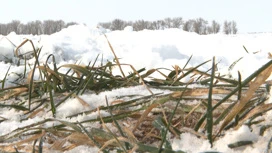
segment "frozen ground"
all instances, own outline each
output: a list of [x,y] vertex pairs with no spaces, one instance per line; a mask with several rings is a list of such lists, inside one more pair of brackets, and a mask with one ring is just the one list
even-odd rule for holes
[[[45,62],[48,55],[54,54],[57,64],[60,65],[67,63],[78,63],[87,65],[90,61],[94,61],[98,54],[100,54],[99,62],[103,59],[104,63],[108,60],[112,62],[113,56],[104,34],[106,34],[109,40],[121,62],[133,65],[136,69],[145,68],[149,69],[162,67],[166,68],[175,65],[183,66],[191,55],[193,55],[192,59],[187,67],[195,66],[215,56],[218,63],[218,70],[223,74],[228,74],[235,78],[237,77],[237,71],[239,70],[244,78],[269,61],[268,53],[272,51],[272,33],[249,34],[227,35],[222,34],[206,35],[198,35],[194,33],[190,33],[177,29],[170,29],[153,31],[147,30],[135,32],[129,26],[122,31],[110,31],[103,29],[95,28],[91,28],[81,25],[76,25],[63,30],[57,33],[50,35],[33,36],[29,35],[18,35],[12,33],[5,37],[0,35],[0,60],[6,61],[0,63],[0,79],[3,79],[10,64],[6,62],[9,61],[17,62],[19,60],[14,57],[14,49],[26,38],[31,39],[37,48],[42,47],[40,58],[40,62]],[[258,136],[259,127],[255,127],[251,129],[243,125],[238,131],[230,131],[222,138],[216,142],[212,149],[207,140],[203,140],[191,134],[187,133],[180,135],[180,139],[176,139],[172,140],[172,148],[194,153],[196,152],[211,151],[229,152],[238,153],[243,152],[260,153],[264,152],[271,137],[272,131],[268,131],[262,136]],[[80,96],[95,107],[101,105],[105,105],[105,95],[107,95],[112,102],[116,95],[124,95],[131,94],[148,95],[149,93],[142,87],[140,86],[127,89],[119,89],[102,93],[98,95],[90,94]],[[42,120],[43,117],[30,119],[22,122],[18,122],[19,114],[7,109],[1,110],[0,116],[8,118],[13,114],[9,123],[0,123],[0,135],[4,134],[16,128]],[[64,116],[75,112],[79,109],[85,109],[74,99],[69,99],[66,104],[58,108],[57,117],[62,120]],[[24,72],[24,66],[11,65],[7,81],[4,87],[13,86],[11,82],[17,79],[19,74]],[[242,140],[251,140],[255,142],[254,145],[240,148],[235,150],[231,149],[225,145],[229,142],[241,141]],[[91,148],[82,146],[74,149],[68,152],[96,152],[98,148]],[[32,50],[31,44],[27,44],[21,48],[19,54],[23,54]],[[265,125],[271,123],[272,112],[269,112],[262,117],[266,119]],[[230,65],[241,57],[244,57],[230,71],[228,70]],[[208,69],[212,66],[208,64],[201,69]],[[154,93],[159,92],[170,92],[152,89]],[[126,73],[132,70],[128,67],[124,67]],[[27,61],[32,65],[34,62],[34,58]],[[84,120],[83,116],[77,120]],[[243,46],[247,48],[248,52],[246,52]]]

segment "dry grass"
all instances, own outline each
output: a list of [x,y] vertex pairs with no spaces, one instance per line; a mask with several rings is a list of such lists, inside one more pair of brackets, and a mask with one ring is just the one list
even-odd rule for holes
[[[272,109],[271,104],[265,104],[268,91],[262,86],[272,71],[272,60],[262,67],[242,82],[220,76],[215,70],[215,59],[213,63],[212,73],[203,72],[198,69],[210,60],[191,68],[186,68],[192,56],[184,66],[175,66],[166,74],[157,69],[146,70],[144,69],[136,70],[132,65],[120,63],[109,41],[108,42],[117,63],[109,62],[100,66],[96,66],[97,59],[92,63],[86,66],[74,64],[68,64],[58,67],[54,64],[46,63],[42,65],[38,61],[40,49],[36,51],[34,47],[34,55],[37,60],[33,68],[25,78],[26,83],[13,87],[0,89],[1,108],[16,109],[22,116],[21,121],[38,116],[44,116],[48,112],[52,112],[52,118],[46,118],[42,121],[18,128],[0,136],[0,150],[4,152],[47,152],[51,150],[64,151],[70,150],[78,146],[83,145],[98,147],[101,152],[108,152],[113,149],[123,152],[184,152],[182,151],[173,151],[169,141],[166,137],[169,133],[171,138],[177,137],[184,132],[189,132],[201,138],[210,140],[211,145],[231,127],[237,128],[244,124],[251,126],[255,118]],[[129,87],[142,84],[150,92],[149,96],[137,97],[127,101],[121,100],[110,102],[105,99],[108,105],[97,108],[93,108],[79,96],[88,91],[93,91],[97,93],[122,87]],[[92,113],[100,114],[100,110],[107,111],[112,115],[106,116],[99,115],[99,118],[86,120],[81,122],[71,122],[60,120],[55,117],[56,111],[61,104],[65,103],[68,98],[75,98],[87,109],[67,117],[72,119],[83,114],[88,115]],[[153,94],[150,88],[166,88],[173,91],[169,94]],[[115,65],[119,67],[122,76],[113,76],[112,69]],[[166,79],[146,79],[155,72],[160,74]],[[125,75],[122,70],[122,66],[130,66],[133,73]],[[240,143],[230,142],[229,147],[234,148],[240,145],[252,144],[253,142]],[[33,76],[35,70],[40,72],[40,80],[34,80]],[[203,84],[198,88],[187,88],[191,84]],[[180,81],[186,76],[190,76],[191,80],[187,82]],[[17,49],[29,42],[34,46],[31,40],[25,40]],[[0,124],[9,120],[0,116]],[[64,68],[68,69],[66,73],[59,70]],[[50,55],[47,59],[51,58],[54,62],[54,55]],[[194,99],[199,103],[191,103]],[[262,132],[270,127],[264,127]],[[90,127],[90,125],[97,125],[97,127]],[[18,55],[18,49],[14,54]]]

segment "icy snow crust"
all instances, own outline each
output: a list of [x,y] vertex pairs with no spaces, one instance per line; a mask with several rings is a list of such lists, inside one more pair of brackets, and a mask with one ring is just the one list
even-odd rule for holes
[[[46,61],[48,55],[53,54],[58,65],[69,63],[78,63],[87,65],[90,61],[94,61],[98,54],[103,57],[104,63],[108,60],[112,62],[113,56],[106,39],[104,33],[110,42],[121,62],[133,65],[137,70],[144,67],[147,69],[163,67],[166,68],[175,65],[183,66],[191,55],[194,56],[187,67],[195,66],[215,56],[217,61],[220,61],[218,68],[221,73],[231,75],[236,78],[238,69],[245,78],[269,60],[268,53],[272,51],[272,33],[250,34],[226,35],[222,34],[206,35],[200,35],[183,31],[179,29],[153,30],[133,31],[132,27],[128,27],[123,31],[111,31],[103,29],[93,28],[89,28],[83,25],[75,25],[51,35],[31,36],[33,35],[17,35],[13,32],[7,36],[0,36],[0,50],[1,55],[0,60],[5,60],[9,58],[14,61],[18,60],[14,56],[15,45],[17,46],[26,38],[31,39],[37,49],[43,46],[40,57],[41,63]],[[172,145],[173,149],[186,151],[191,153],[207,151],[214,151],[239,153],[242,152],[260,153],[264,152],[272,132],[268,130],[263,137],[258,135],[258,127],[251,129],[243,125],[238,131],[228,131],[225,136],[215,142],[214,147],[211,149],[207,140],[203,140],[191,134],[187,133],[181,134],[179,139],[172,140]],[[133,94],[142,96],[151,94],[141,85],[136,87],[116,89],[117,90],[103,92],[98,95],[90,93],[79,96],[91,106],[95,108],[105,104],[105,95],[112,101],[116,100],[116,96],[129,95]],[[2,109],[0,116],[10,119],[9,123],[5,122],[0,124],[0,135],[5,134],[19,127],[25,126],[42,120],[47,117],[51,117],[49,112],[46,116],[39,116],[19,123],[19,114],[11,109]],[[67,120],[65,116],[74,114],[78,110],[82,110],[86,109],[79,103],[77,99],[69,99],[57,109],[57,119]],[[11,65],[11,67],[5,87],[12,86],[11,82],[17,79],[19,74],[24,72],[24,66],[19,66]],[[242,140],[251,140],[255,142],[254,144],[234,150],[227,147],[228,142],[236,142]],[[92,148],[81,146],[69,151],[69,153],[78,152],[97,152],[98,148]],[[3,79],[10,63],[0,62],[0,79]],[[83,115],[72,119],[79,121],[97,117],[97,114],[86,116]],[[21,48],[20,53],[24,53],[33,50],[30,44]],[[228,71],[229,66],[241,57],[244,57],[235,66],[231,71]],[[167,93],[170,91],[153,89],[151,90],[155,93]],[[208,64],[201,69],[208,69],[212,65]],[[263,117],[272,118],[270,112]],[[27,61],[32,65],[34,62],[34,58]],[[131,71],[130,67],[124,68],[126,72]],[[103,116],[108,116],[108,113],[102,111]],[[244,50],[243,46],[247,47],[248,53]],[[99,58],[99,63],[103,59]]]

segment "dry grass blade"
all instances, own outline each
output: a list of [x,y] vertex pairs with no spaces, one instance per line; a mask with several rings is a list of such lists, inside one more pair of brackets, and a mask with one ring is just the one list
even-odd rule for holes
[[52,119],[53,120],[57,121],[67,126],[72,128],[74,130],[78,132],[81,132],[81,128],[75,124],[70,122],[58,119],[54,119],[56,118]]
[[[113,141],[118,143],[117,144],[121,147],[123,151],[127,153],[127,152],[125,148],[119,140],[112,132],[106,125],[104,122],[104,121],[100,113],[100,109],[98,108],[97,108],[100,119],[102,123],[103,128],[107,130],[107,131],[115,138],[111,140],[111,141],[115,140]],[[105,143],[100,150],[104,150],[102,149],[104,145],[105,147],[109,145],[105,145],[107,144]],[[107,142],[111,144],[110,140]]]
[[[29,147],[29,149],[31,145],[15,146],[17,147],[13,146],[8,145],[10,146],[2,145],[0,145],[0,149],[1,153],[18,153],[19,151],[17,150],[22,150],[26,151],[26,148]],[[31,152],[30,148],[29,151],[30,152]]]
[[15,56],[19,57],[19,48],[23,46],[23,45],[29,41],[30,40],[26,39],[17,47],[16,46],[15,53],[14,51]]
[[202,138],[205,139],[207,139],[207,136],[205,134],[198,132],[197,132],[194,130],[190,128],[184,127],[179,130],[182,132],[187,132]]
[[59,139],[61,140],[56,140],[52,145],[50,148],[52,150],[56,150],[61,151],[63,149],[64,145],[67,141],[66,139]]
[[78,77],[82,76],[79,74],[83,74],[87,76],[87,74],[88,76],[90,72],[89,71],[86,66],[79,65],[73,64],[65,64],[60,67],[61,68],[62,67],[69,68],[73,69],[76,73]]
[[44,120],[43,120],[39,122],[34,123],[26,126],[20,127],[6,134],[0,136],[0,142],[5,142],[15,138],[17,138],[24,133],[28,131],[33,130],[32,127],[38,126],[47,122],[49,122],[53,120],[51,119],[46,119]]
[[112,139],[106,142],[105,143],[100,149],[99,151],[101,152],[103,150],[107,147],[111,145],[115,146],[121,142],[128,142],[130,141],[126,138],[122,137],[119,137]]
[[[264,71],[269,67],[272,65],[272,60],[271,60],[268,62],[253,73],[248,77],[241,83],[241,87],[243,87],[249,84],[254,78]],[[239,86],[235,88],[231,91],[231,93],[227,95],[216,104],[214,105],[213,110],[214,110],[227,100],[238,91],[239,91],[240,87]],[[206,117],[206,114],[204,114],[199,120],[197,124],[196,124],[194,129],[195,129],[197,132],[203,123]],[[221,120],[217,120],[218,122]],[[218,133],[219,135],[219,132]]]
[[[148,70],[145,74],[141,75],[142,80],[143,79],[149,76],[155,72],[156,72],[156,69],[152,69]],[[138,71],[138,73],[139,73],[139,72]]]
[[54,75],[58,80],[62,80],[60,76],[53,70],[49,68],[48,68],[45,66],[38,66],[37,68],[41,69],[42,70],[46,73],[48,73]]
[[256,77],[254,81],[250,84],[249,88],[246,92],[241,98],[239,102],[235,105],[231,111],[226,117],[223,122],[219,130],[218,131],[219,134],[231,121],[244,107],[249,100],[251,99],[254,94],[254,93],[266,80],[271,74],[272,70],[272,65],[271,65],[268,67]]
[[184,74],[179,77],[176,79],[174,80],[176,81],[172,81],[174,82],[170,85],[174,85],[175,83],[176,82],[180,80],[191,73],[198,68],[203,65],[211,61],[209,60],[207,61],[206,61],[200,64],[193,68],[192,68]]
[[90,138],[85,134],[78,132],[73,132],[72,134],[65,138],[65,139],[71,143],[75,144],[77,146],[82,145],[86,145],[95,146],[95,145],[91,139],[90,141]]
[[201,102],[199,103],[192,109],[191,110],[184,118],[184,122],[186,122],[186,121],[193,112],[198,108],[199,108],[202,103]]
[[12,89],[3,95],[3,97],[0,97],[0,100],[6,100],[12,98],[10,97],[15,97],[21,94],[22,93],[24,93],[28,91],[28,88],[24,87],[22,87],[18,88]]
[[166,75],[160,71],[158,70],[160,69],[156,69],[156,71],[162,75],[166,80],[171,80],[171,78],[170,78]]
[[81,103],[81,105],[90,109],[92,109],[90,105],[85,101],[81,98],[75,94],[72,95]]
[[133,133],[129,128],[125,127],[123,128],[125,129],[123,129],[127,136],[130,142],[135,143],[139,142],[138,141],[136,137],[135,137]]
[[134,132],[138,127],[146,118],[148,114],[152,111],[152,109],[160,105],[157,103],[153,103],[155,104],[151,104],[144,112],[138,120],[132,131]]
[[[34,80],[34,76],[37,64],[39,66],[40,66],[39,61],[39,56],[41,49],[36,50],[36,48],[35,48],[33,43],[32,40],[27,39],[19,45],[16,49],[16,53],[17,52],[19,48],[23,46],[25,43],[29,41],[31,43],[34,53],[35,61],[33,70],[31,70],[28,81],[29,81],[29,97],[28,95],[29,100],[28,101],[29,105],[28,108],[29,106],[29,111],[31,110],[31,106],[32,94],[33,90],[34,92],[33,86]],[[39,70],[40,76],[42,76],[41,74],[41,70],[40,72]]]
[[182,72],[179,66],[177,65],[175,65],[174,68],[175,72],[175,76],[174,80],[176,81],[178,78],[179,73]]
[[237,129],[241,126],[242,126],[243,123],[250,118],[256,115],[265,113],[266,112],[272,109],[272,104],[263,104],[265,105],[261,105],[256,107],[249,112],[240,122],[235,128],[236,129]]
[[143,79],[140,75],[132,65],[130,65],[130,66],[134,72],[135,73],[138,75],[141,82],[145,87],[151,94],[152,95],[154,95],[154,93],[150,90],[146,84],[145,84]]
[[[125,136],[123,131],[122,130],[123,128],[121,126],[116,120],[113,116],[111,108],[110,109],[108,101],[107,96],[105,96],[106,102],[108,109],[109,112],[112,120],[113,120],[114,123],[121,135],[123,138]],[[127,143],[125,143],[126,148],[128,151],[129,147],[129,144]]]
[[[175,92],[170,96],[173,98],[179,98],[183,93],[183,96],[203,96],[208,94],[209,90],[210,89],[202,88],[195,88],[193,89],[188,89],[185,91],[179,91]],[[214,88],[212,92],[214,94],[228,94],[231,92],[228,90],[224,89]]]
[[34,118],[38,113],[46,111],[43,109],[45,108],[42,108],[38,109],[30,114],[28,117],[29,118]]
[[123,76],[124,79],[125,77],[125,75],[121,67],[118,57],[117,57],[113,48],[106,35],[104,34],[105,37],[112,52],[114,56],[116,62],[119,68],[121,73]]
[[154,135],[153,133],[156,128],[154,127],[143,137],[142,141],[146,140],[147,139],[152,137],[156,137],[156,138],[160,139],[162,138],[157,135]]
[[[235,85],[239,84],[238,83],[238,81],[231,79],[224,78],[219,76],[214,76],[214,78],[222,82],[229,83]],[[203,76],[210,77],[210,74],[206,73],[208,72],[203,72],[199,70],[194,70],[194,74],[196,75],[197,74]]]
[[267,58],[272,59],[272,55],[269,51],[268,56],[269,57]]
[[28,143],[40,138],[45,135],[45,131],[43,129],[42,133],[34,135],[31,137],[25,139],[21,141],[20,141],[9,145],[12,146],[19,146],[23,144]]
[[[95,145],[99,148],[101,148],[101,145],[100,144],[101,142],[99,144],[97,140],[102,140],[99,138],[97,138],[100,132],[99,133],[97,129],[96,132],[91,132],[87,131],[87,129],[80,123],[78,123],[79,125],[82,129],[86,135],[84,135],[88,137],[88,141],[92,141],[90,142]],[[106,139],[106,136],[104,136],[103,139]],[[92,128],[92,130],[95,130],[95,128]],[[96,136],[96,139],[93,137]],[[81,132],[80,134],[82,134]]]
[[[31,83],[32,78],[34,71],[34,69],[33,69],[28,72],[27,81],[26,83],[29,84]],[[33,88],[32,90],[34,90]]]
[[[171,112],[171,116],[169,120],[169,124],[167,124],[166,130],[162,135],[162,140],[160,144],[159,145],[158,150],[159,148],[159,153],[161,153],[163,149],[163,146],[166,141],[167,132],[168,132],[170,127],[175,114],[179,105],[180,105],[180,101],[183,96],[183,94],[182,94],[177,102],[175,107],[172,113]],[[187,89],[188,85],[188,83],[185,87],[185,91]],[[170,145],[169,147],[171,147]]]
[[136,151],[139,147],[140,146],[136,145],[128,152],[131,153],[135,153]]

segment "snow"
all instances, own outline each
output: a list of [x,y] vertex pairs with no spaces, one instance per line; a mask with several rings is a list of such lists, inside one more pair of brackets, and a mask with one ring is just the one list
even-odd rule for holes
[[[19,46],[22,41],[26,38],[32,40],[36,48],[43,47],[39,58],[41,63],[46,62],[48,55],[52,54],[55,56],[57,65],[61,65],[69,63],[79,63],[85,65],[94,60],[99,55],[98,63],[100,63],[103,55],[103,62],[112,61],[113,56],[108,44],[105,34],[120,59],[121,63],[132,64],[137,70],[144,67],[147,69],[164,67],[165,68],[170,68],[174,65],[184,66],[190,56],[194,55],[187,67],[195,66],[205,61],[210,60],[214,55],[219,63],[218,68],[222,74],[228,74],[237,79],[237,71],[241,72],[243,79],[245,78],[268,61],[268,53],[272,51],[272,33],[250,34],[226,35],[222,34],[200,35],[183,31],[179,29],[152,30],[134,31],[132,27],[127,27],[122,31],[111,31],[101,28],[90,28],[83,25],[75,25],[51,35],[31,36],[33,35],[18,35],[11,33],[7,36],[0,36],[0,49],[1,53],[0,60],[6,62],[7,58],[13,61],[19,60],[14,55],[15,46]],[[172,147],[176,150],[181,150],[193,153],[207,151],[234,152],[232,153],[253,152],[260,153],[264,151],[270,138],[272,131],[267,131],[264,137],[257,135],[258,127],[252,130],[245,126],[243,126],[237,130],[229,130],[223,137],[216,141],[212,149],[208,141],[189,133],[185,133],[181,134],[179,139],[176,138],[172,140]],[[126,96],[121,100],[128,100],[127,95],[134,95],[138,96],[151,95],[146,88],[141,86],[117,89],[96,94],[88,92],[80,96],[91,108],[96,108],[100,106],[106,106],[105,99],[106,95],[110,103],[118,99],[118,96]],[[17,128],[37,122],[42,120],[46,117],[50,116],[50,111],[44,116],[40,116],[20,122],[20,115],[12,109],[2,109],[0,115],[1,117],[10,118],[9,122],[0,123],[0,135],[5,134]],[[76,113],[80,110],[88,110],[75,98],[71,98],[57,108],[57,119],[68,120],[65,116],[71,115]],[[18,74],[24,73],[24,66],[18,66],[8,63],[0,62],[0,79],[3,79],[9,66],[11,66],[5,86],[6,87],[13,86],[13,81],[19,78]],[[254,142],[254,145],[250,145],[240,149],[236,150],[228,148],[226,144],[244,140],[250,140]],[[66,152],[68,153],[81,152],[97,152],[98,148],[92,148],[85,146],[80,146]],[[98,114],[95,113],[87,116],[83,114],[70,120],[75,121],[82,121],[93,118],[97,118]],[[20,54],[26,53],[33,50],[32,45],[30,43],[20,49]],[[153,93],[169,93],[170,91],[165,90],[151,89]],[[230,65],[241,57],[243,57],[234,67],[232,70],[228,71]],[[200,68],[206,70],[211,67],[211,62]],[[128,66],[124,67],[125,73],[131,72],[133,70]],[[28,62],[32,65],[36,59],[32,58]],[[267,112],[266,118],[271,118],[271,112]],[[110,114],[101,110],[104,117]],[[247,47],[248,53],[244,50],[243,46]],[[154,76],[160,76],[156,72]]]
[[65,152],[68,153],[92,153],[97,152],[100,150],[98,148],[85,146],[81,146],[77,147],[71,150]]
[[[135,87],[115,89],[111,91],[106,91],[99,94],[93,94],[95,93],[89,94],[83,94],[83,95],[79,97],[86,102],[90,107],[91,108],[87,108],[84,106],[79,104],[81,103],[76,99],[69,99],[62,105],[57,109],[57,116],[60,118],[74,114],[79,110],[83,111],[92,108],[92,109],[97,108],[101,106],[107,106],[106,103],[105,98],[106,96],[110,104],[113,102],[119,98],[117,97],[122,97],[122,101],[130,100],[129,99],[129,97],[125,97],[130,95],[141,96],[146,96],[151,94],[148,91],[144,86],[135,86]],[[169,93],[169,91],[165,90],[151,89],[154,94],[161,93]],[[89,119],[93,119],[98,117],[96,113],[92,118],[87,118]],[[109,116],[109,112],[103,115],[105,116]],[[84,121],[82,120],[77,120],[80,121]],[[86,117],[85,120],[87,119]]]
[[[228,144],[230,142],[248,141],[251,141],[256,142],[258,139],[258,134],[251,131],[248,126],[243,125],[236,131],[228,131],[224,137],[216,142],[214,147],[217,151],[218,150],[225,152],[235,152],[233,151],[225,145],[223,144]],[[237,150],[236,152],[241,152],[241,150]],[[245,152],[246,150],[242,151]],[[248,147],[251,148],[251,146]],[[259,149],[261,149],[260,147]],[[261,150],[260,152],[262,152]]]

